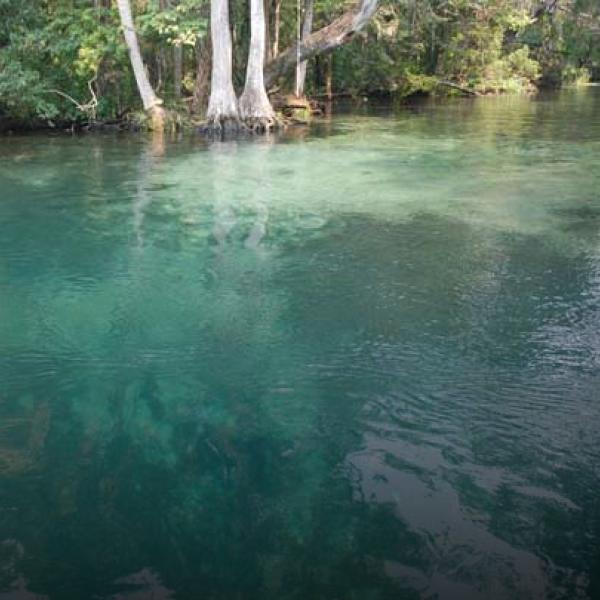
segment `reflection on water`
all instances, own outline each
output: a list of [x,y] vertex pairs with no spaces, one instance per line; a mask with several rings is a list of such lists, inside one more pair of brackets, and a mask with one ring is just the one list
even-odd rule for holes
[[600,95],[591,90],[532,100],[508,98],[420,106],[390,114],[375,109],[336,118],[307,134],[209,145],[196,140],[148,140],[143,137],[27,137],[0,141],[0,599],[271,598],[593,599],[600,595],[600,392]]

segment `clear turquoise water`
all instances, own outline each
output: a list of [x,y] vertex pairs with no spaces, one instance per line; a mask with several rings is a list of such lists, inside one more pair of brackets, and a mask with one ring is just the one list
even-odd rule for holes
[[411,599],[592,599],[600,597],[600,89],[533,99],[504,98],[425,105],[395,112],[368,109],[274,139],[208,145],[196,139],[152,140],[143,136],[31,136],[0,139],[0,599]]

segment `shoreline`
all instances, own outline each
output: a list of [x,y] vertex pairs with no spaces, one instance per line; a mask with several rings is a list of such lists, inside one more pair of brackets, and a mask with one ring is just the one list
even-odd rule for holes
[[[539,87],[532,93],[506,93],[454,94],[440,95],[416,93],[402,98],[396,98],[392,93],[378,93],[367,95],[343,93],[334,94],[330,100],[323,94],[311,95],[305,99],[307,103],[318,107],[309,119],[295,119],[285,115],[285,106],[277,111],[288,126],[307,126],[314,122],[318,122],[335,112],[330,108],[341,102],[368,104],[384,103],[392,105],[400,102],[408,106],[422,101],[458,99],[468,101],[504,97],[517,97],[534,98],[540,94],[551,94],[588,88],[600,88],[600,81],[564,86],[560,88],[549,88]],[[23,135],[41,133],[61,135],[117,133],[144,133],[153,131],[148,125],[148,119],[143,112],[137,111],[126,114],[120,120],[110,119],[105,121],[85,122],[72,122],[68,121],[49,124],[48,122],[28,122],[16,120],[8,116],[0,116],[0,138],[9,138],[14,135]],[[205,121],[193,115],[171,109],[169,112],[171,116],[170,125],[163,130],[165,133],[196,132],[201,136]],[[241,132],[241,136],[252,134]],[[324,110],[325,105],[328,109]]]

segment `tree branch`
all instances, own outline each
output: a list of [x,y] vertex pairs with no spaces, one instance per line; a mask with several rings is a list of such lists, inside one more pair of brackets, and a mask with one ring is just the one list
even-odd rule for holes
[[93,89],[93,83],[97,80],[95,75],[88,82],[88,88],[92,97],[89,102],[83,104],[79,102],[71,96],[57,89],[50,89],[46,92],[56,94],[70,101],[76,106],[78,110],[84,113],[93,120],[95,120],[98,101],[96,94]]
[[[326,53],[331,51],[352,39],[354,35],[364,28],[376,11],[378,4],[378,0],[359,0],[354,7],[337,18],[328,25],[306,37],[300,44],[300,61],[308,60],[314,56]],[[277,79],[295,68],[297,57],[297,46],[296,44],[280,54],[266,65],[264,76],[267,89],[273,85]]]

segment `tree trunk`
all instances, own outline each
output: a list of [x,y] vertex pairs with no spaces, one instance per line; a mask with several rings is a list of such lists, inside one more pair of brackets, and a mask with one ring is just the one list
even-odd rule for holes
[[211,90],[207,114],[208,128],[214,130],[223,131],[237,128],[239,124],[239,115],[237,101],[232,81],[232,45],[229,21],[229,11],[228,0],[211,0],[211,17],[212,65]]
[[265,61],[267,62],[271,60],[272,56],[271,29],[271,0],[264,0],[265,26],[265,46],[266,50],[265,55]]
[[204,115],[206,114],[210,84],[211,58],[211,46],[209,37],[206,36],[197,43],[196,57],[197,55],[197,66],[193,97],[191,108],[194,114]]
[[274,21],[274,30],[272,51],[272,55],[273,59],[277,57],[279,53],[280,28],[281,22],[281,8],[282,0],[275,0]]
[[156,69],[154,82],[155,84],[154,88],[156,93],[160,93],[163,88],[164,78],[164,74],[166,70],[166,57],[164,48],[160,47],[155,55],[155,61]]
[[265,89],[263,72],[264,68],[265,46],[265,24],[263,0],[250,0],[251,34],[249,55],[247,65],[245,86],[239,104],[241,118],[253,129],[260,131],[264,131],[271,128],[275,122],[275,114],[271,105]]
[[[176,100],[181,100],[181,93],[183,77],[183,46],[180,42],[173,45],[173,93]],[[161,10],[166,9],[171,9],[175,6],[172,0],[159,0],[159,6]]]
[[[312,27],[314,11],[314,0],[305,0],[304,5],[304,17],[301,37],[302,41],[306,40],[312,31]],[[296,92],[298,97],[303,97],[304,93],[306,77],[307,61],[305,60],[300,63],[298,67],[297,84],[297,88]]]
[[175,98],[179,100],[181,97],[181,91],[183,75],[183,46],[180,44],[176,44],[173,49],[173,83],[174,87],[173,89]]
[[[343,14],[328,25],[308,36],[300,45],[300,60],[307,60],[317,55],[329,52],[350,40],[367,25],[377,8],[378,0],[359,0],[358,4],[351,10]],[[281,53],[266,66],[265,75],[265,83],[267,87],[271,87],[277,79],[291,71],[296,66],[297,50],[295,45]]]
[[117,0],[117,3],[126,43],[129,52],[130,60],[136,81],[138,90],[143,104],[144,110],[151,116],[153,128],[160,129],[164,128],[164,110],[162,107],[162,100],[157,97],[149,81],[141,55],[137,35],[134,26],[129,0]]
[[330,54],[327,58],[326,64],[325,87],[325,92],[328,102],[331,102],[333,95],[332,82],[333,76],[332,78],[333,72],[333,55]]

